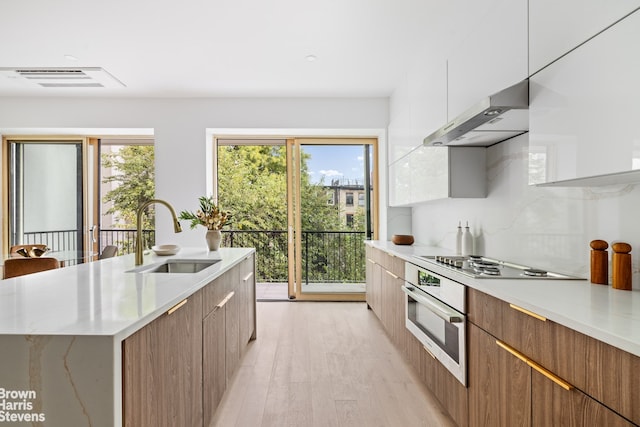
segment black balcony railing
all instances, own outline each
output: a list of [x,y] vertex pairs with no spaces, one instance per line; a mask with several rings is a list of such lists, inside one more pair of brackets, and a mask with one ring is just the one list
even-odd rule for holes
[[[365,283],[365,233],[356,231],[302,231],[301,241],[303,284],[312,283]],[[222,247],[252,247],[256,249],[256,278],[258,282],[287,282],[288,274],[288,259],[287,232],[280,230],[261,230],[257,231],[235,230],[224,230]],[[24,233],[24,243],[43,243],[53,250],[76,250],[77,230],[62,230],[60,231]],[[133,253],[135,249],[136,230],[128,229],[101,229],[100,234],[100,253],[106,245],[114,245],[118,247],[118,255]],[[146,248],[155,245],[155,230],[142,230]]]
[[[365,233],[354,231],[303,231],[301,235],[302,247],[302,261],[303,283],[365,283]],[[279,230],[261,231],[230,230],[223,232],[223,246],[232,247],[256,247],[256,274],[258,282],[287,282],[288,271],[287,232]]]
[[[100,253],[106,245],[113,245],[118,247],[118,255],[122,255],[136,252],[135,251],[135,241],[137,233],[137,230],[133,229],[100,229]],[[142,230],[144,247],[149,248],[155,245],[155,230],[145,230]]]
[[[56,230],[58,231],[36,232],[32,232],[24,233],[21,244],[32,244],[39,243],[46,244],[51,250],[60,251],[71,251],[78,250],[77,242],[78,234],[77,230]],[[135,229],[102,229],[100,232],[100,253],[106,245],[114,245],[118,247],[118,255],[122,255],[135,252],[135,239],[137,232]],[[155,245],[155,230],[143,230],[143,236],[146,248]]]
[[58,251],[67,250],[73,251],[77,250],[78,234],[77,230],[58,230],[54,231],[41,231],[24,233],[22,241],[15,244],[45,244],[49,249]]

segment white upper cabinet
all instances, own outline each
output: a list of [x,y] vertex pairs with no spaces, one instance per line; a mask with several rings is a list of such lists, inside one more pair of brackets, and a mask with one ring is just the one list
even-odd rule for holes
[[527,59],[527,0],[500,0],[491,2],[463,2],[465,9],[457,16],[451,16],[452,24],[457,28],[465,31],[465,37],[454,44],[449,56],[448,65],[448,114],[447,121],[451,120],[483,98],[501,90],[527,78],[528,74]]
[[411,203],[411,168],[409,155],[408,154],[388,166],[388,188],[389,206],[404,206]]
[[388,155],[388,165],[392,164],[422,144],[423,140],[426,136],[446,123],[446,64],[444,60],[423,59],[412,67],[404,83],[395,90],[390,100],[390,123],[388,129],[389,148]]
[[429,201],[447,198],[481,198],[486,197],[486,149],[482,147],[436,147],[420,146],[389,166],[389,182],[390,206],[401,206],[414,205]]
[[565,185],[600,184],[637,180],[636,173],[628,174],[640,169],[640,77],[640,11],[637,11],[531,77],[530,84],[529,184],[547,184],[561,182]]
[[409,152],[418,145],[418,142],[411,137],[411,133],[409,91],[408,81],[404,84],[396,88],[390,99],[390,119],[388,129],[388,156],[387,163],[391,164]]
[[606,0],[529,0],[529,74],[533,74],[548,64],[593,36],[640,6],[640,0],[618,0],[614,1]]
[[409,75],[411,128],[414,138],[418,145],[422,145],[424,138],[442,126],[447,122],[447,108],[446,61],[431,59],[421,63],[419,67],[413,68]]

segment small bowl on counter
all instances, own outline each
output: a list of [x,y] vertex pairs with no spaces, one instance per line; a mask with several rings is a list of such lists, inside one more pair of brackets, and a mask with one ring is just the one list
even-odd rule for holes
[[163,244],[165,245],[160,245],[154,246],[151,248],[154,253],[159,256],[168,256],[177,254],[181,248],[180,247],[179,245],[169,244]]
[[411,235],[402,235],[394,234],[391,239],[392,242],[397,245],[412,245],[414,242],[414,237]]

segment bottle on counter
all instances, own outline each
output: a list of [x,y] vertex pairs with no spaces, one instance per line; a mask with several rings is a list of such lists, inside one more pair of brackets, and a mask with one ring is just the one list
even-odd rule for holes
[[590,247],[592,248],[590,256],[590,263],[591,283],[598,284],[608,285],[609,276],[608,275],[608,264],[609,260],[607,248],[608,248],[608,242],[601,240],[594,240],[590,242]]
[[472,255],[474,250],[473,245],[473,237],[470,231],[468,221],[467,222],[463,232],[462,239],[462,249],[461,251],[463,256]]
[[456,241],[456,255],[461,255],[462,253],[462,238],[463,234],[461,224],[460,220],[457,228]]
[[612,258],[612,285],[614,289],[628,290],[632,290],[632,277],[631,256],[629,253],[632,248],[630,244],[620,242],[612,244],[613,253]]

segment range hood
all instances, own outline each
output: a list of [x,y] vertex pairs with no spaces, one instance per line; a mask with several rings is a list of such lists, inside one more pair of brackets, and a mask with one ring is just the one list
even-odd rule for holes
[[528,118],[529,92],[528,80],[524,80],[514,85],[483,99],[478,103],[424,139],[424,145],[433,146],[447,145],[452,146],[489,146],[524,133],[528,132],[529,122]]

